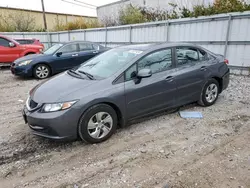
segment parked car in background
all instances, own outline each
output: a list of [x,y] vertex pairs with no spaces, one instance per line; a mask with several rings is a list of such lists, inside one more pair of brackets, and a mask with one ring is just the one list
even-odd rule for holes
[[43,54],[28,56],[21,58],[17,59],[11,66],[11,70],[14,75],[22,76],[26,76],[30,77],[33,76],[38,79],[43,79],[47,78],[52,75],[72,68],[79,65],[93,57],[109,49],[98,44],[89,42],[79,41],[75,41],[73,42],[59,43],[54,45],[43,53]]
[[9,65],[17,59],[21,57],[33,54],[38,54],[42,52],[43,49],[44,48],[38,45],[26,44],[28,45],[21,45],[16,41],[8,37],[0,35],[0,63],[2,64]]
[[205,49],[195,45],[178,43],[165,43],[163,44],[151,44],[124,46],[112,49],[88,61],[84,64],[48,80],[32,89],[23,111],[23,116],[25,121],[30,127],[36,135],[53,139],[75,139],[79,136],[83,140],[90,143],[96,143],[101,142],[109,138],[115,131],[117,126],[124,127],[129,121],[164,110],[181,106],[193,102],[197,102],[203,106],[209,106],[215,103],[220,93],[228,87],[229,81],[229,69],[227,65],[228,61],[224,60],[223,56],[217,55]]
[[18,42],[18,43],[23,45],[24,44],[32,44],[42,46],[44,50],[44,46],[40,41],[40,40],[33,38],[29,38],[31,39],[27,38],[23,39],[24,38],[20,39],[22,38],[18,39],[13,39]]

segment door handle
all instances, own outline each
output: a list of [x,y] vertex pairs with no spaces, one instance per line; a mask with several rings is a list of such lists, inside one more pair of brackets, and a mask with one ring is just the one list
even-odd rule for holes
[[97,51],[92,52],[95,54],[100,53]]
[[199,69],[202,71],[206,71],[207,69],[207,67],[205,66],[203,66]]
[[73,54],[72,57],[77,57],[79,55],[77,54]]
[[168,76],[168,78],[167,76],[165,80],[169,82],[172,82],[174,78],[173,76]]

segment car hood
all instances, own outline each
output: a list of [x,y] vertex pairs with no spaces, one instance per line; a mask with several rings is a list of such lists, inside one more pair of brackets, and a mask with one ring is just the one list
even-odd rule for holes
[[80,95],[78,98],[74,98],[74,94],[79,90],[83,90],[81,96],[82,96],[88,92],[90,92],[97,83],[101,82],[102,81],[94,80],[89,80],[88,78],[84,79],[77,78],[70,75],[66,72],[63,73],[52,78],[40,84],[31,90],[30,95],[32,99],[33,100],[38,103],[50,103],[61,102],[65,102],[65,100],[69,95],[73,97],[71,100],[75,100],[80,99]]
[[47,58],[48,57],[52,55],[40,54],[31,54],[33,55],[28,55],[17,59],[15,62],[15,64],[19,64],[21,62],[29,60],[36,61],[40,61]]

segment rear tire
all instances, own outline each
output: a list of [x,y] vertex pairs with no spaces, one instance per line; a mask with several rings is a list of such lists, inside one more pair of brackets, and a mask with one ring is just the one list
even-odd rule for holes
[[214,104],[217,100],[219,95],[219,84],[217,80],[213,79],[209,79],[204,86],[201,94],[200,99],[198,102],[201,106],[210,106]]
[[49,66],[45,64],[39,64],[35,66],[33,70],[33,74],[35,78],[40,79],[44,79],[48,78],[51,74],[51,70]]
[[117,119],[117,115],[115,111],[111,106],[104,104],[97,104],[88,109],[82,116],[79,123],[78,129],[78,133],[81,139],[86,142],[94,144],[95,143],[99,143],[104,141],[111,137],[113,135],[117,128],[117,123],[118,123]]

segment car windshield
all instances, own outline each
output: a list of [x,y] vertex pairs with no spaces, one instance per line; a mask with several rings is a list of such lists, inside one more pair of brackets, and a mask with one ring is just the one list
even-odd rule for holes
[[112,49],[100,55],[93,58],[82,65],[75,71],[82,72],[86,73],[93,76],[94,77],[106,78],[114,74],[123,67],[131,60],[138,55],[142,53],[143,52],[139,50],[135,50],[118,48],[116,49]]
[[63,44],[56,44],[54,45],[45,51],[44,54],[48,54],[46,55],[51,54],[52,54],[56,52],[59,48],[63,46]]

